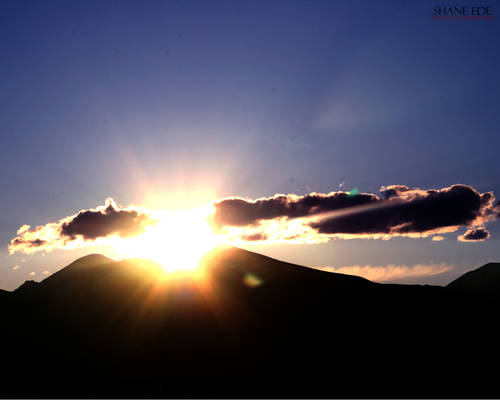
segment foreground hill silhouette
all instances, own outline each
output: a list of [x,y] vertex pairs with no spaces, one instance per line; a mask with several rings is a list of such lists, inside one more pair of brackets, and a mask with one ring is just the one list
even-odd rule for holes
[[500,297],[500,263],[489,263],[479,268],[468,272],[458,278],[447,285],[450,288],[462,291],[490,297]]
[[[81,258],[39,283],[28,281],[13,292],[1,293],[2,321],[1,338],[3,364],[8,366],[0,390],[0,396],[169,397],[319,397],[385,397],[432,396],[465,397],[500,396],[495,364],[500,353],[496,325],[499,302],[491,295],[495,285],[487,286],[486,295],[481,294],[481,281],[474,273],[466,274],[450,287],[376,284],[360,277],[330,273],[286,263],[240,249],[232,248],[212,252],[203,260],[202,277],[182,274],[165,275],[160,265],[146,260],[128,260],[117,262],[98,254]],[[495,267],[484,266],[486,275],[498,276]]]

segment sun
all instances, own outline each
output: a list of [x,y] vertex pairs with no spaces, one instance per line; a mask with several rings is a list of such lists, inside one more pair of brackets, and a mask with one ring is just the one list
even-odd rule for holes
[[154,216],[158,221],[156,225],[147,227],[146,231],[137,237],[124,240],[121,244],[120,253],[129,256],[149,259],[160,263],[166,272],[195,270],[199,266],[201,258],[207,253],[221,243],[221,238],[214,234],[206,218],[214,211],[209,207],[202,207],[193,210],[173,211],[156,211]]

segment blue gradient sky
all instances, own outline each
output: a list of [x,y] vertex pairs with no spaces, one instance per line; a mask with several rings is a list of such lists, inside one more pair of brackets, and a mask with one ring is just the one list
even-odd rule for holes
[[[39,225],[71,215],[79,210],[102,204],[108,196],[123,204],[137,204],[152,207],[189,206],[232,195],[254,198],[281,193],[331,192],[345,179],[345,187],[375,194],[382,185],[400,184],[427,189],[462,183],[500,196],[500,135],[499,21],[432,21],[433,1],[145,1],[4,1],[0,2],[0,178],[2,183],[0,225],[0,288],[13,289],[26,279],[42,279],[41,270],[54,271],[90,250],[58,251],[45,255],[8,255],[7,244],[22,224]],[[450,273],[426,279],[432,283],[445,283],[466,270],[492,260],[500,260],[500,222],[487,225],[492,238],[482,243],[459,243],[455,234],[438,243],[428,239],[338,240],[319,245],[252,246],[248,248],[292,262],[317,266],[447,264],[455,265]]]

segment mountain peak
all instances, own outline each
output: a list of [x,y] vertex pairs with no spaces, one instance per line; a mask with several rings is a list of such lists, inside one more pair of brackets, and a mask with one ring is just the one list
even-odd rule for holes
[[79,262],[113,262],[114,260],[103,255],[96,253],[93,253],[86,255],[79,258],[75,260],[72,264]]
[[40,283],[36,281],[32,280],[27,280],[14,291],[19,292],[24,292],[29,291],[39,286]]
[[45,279],[41,282],[44,286],[51,285],[55,282],[66,282],[70,280],[74,279],[74,274],[86,273],[85,271],[89,271],[106,264],[110,264],[115,262],[115,261],[107,257],[100,254],[89,254],[79,258],[74,261],[70,264],[51,275]]
[[65,270],[72,269],[76,269],[100,265],[107,263],[111,263],[116,262],[112,259],[107,257],[100,254],[93,254],[89,254],[81,257],[77,259],[70,264],[66,267],[56,273],[59,273]]
[[458,290],[470,292],[481,293],[490,296],[500,296],[499,288],[500,286],[500,263],[491,262],[471,271],[469,271],[447,285],[447,287]]

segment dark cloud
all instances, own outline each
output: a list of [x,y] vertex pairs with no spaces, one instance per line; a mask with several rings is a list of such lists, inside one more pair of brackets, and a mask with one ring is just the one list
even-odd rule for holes
[[89,210],[81,211],[71,220],[62,224],[61,229],[61,235],[68,237],[73,241],[78,236],[82,237],[86,240],[94,240],[100,237],[105,237],[113,235],[117,235],[121,237],[131,237],[143,233],[146,226],[151,224],[151,219],[148,215],[135,210],[118,209],[116,205],[110,202],[104,210]]
[[[468,225],[481,216],[483,211],[482,206],[487,203],[483,199],[491,195],[487,193],[482,195],[472,188],[464,185],[455,185],[451,187],[439,190],[413,191],[407,189],[403,191],[393,190],[385,191],[385,195],[389,194],[390,201],[384,202],[383,206],[336,217],[317,222],[311,223],[311,227],[317,229],[319,233],[334,234],[340,233],[351,234],[371,234],[375,233],[392,234],[427,233],[442,228]],[[401,201],[392,202],[396,199]]]
[[242,226],[253,225],[261,220],[265,220],[285,217],[290,219],[309,216],[346,208],[355,207],[374,203],[380,201],[378,196],[370,194],[361,194],[353,196],[346,192],[339,191],[327,194],[313,193],[304,196],[288,195],[277,195],[271,198],[264,198],[253,201],[240,198],[227,198],[214,203],[215,211],[212,222],[216,227],[231,226]]
[[477,228],[475,229],[470,229],[463,235],[458,237],[458,240],[463,242],[468,241],[483,241],[489,238],[490,234],[489,233],[486,229],[482,228]]
[[74,215],[61,220],[32,228],[28,225],[21,226],[17,232],[17,236],[11,240],[8,248],[10,255],[16,252],[33,253],[39,251],[51,251],[55,249],[72,248],[76,245],[80,246],[86,243],[91,243],[96,239],[110,236],[129,237],[143,233],[148,225],[154,225],[157,221],[148,213],[133,207],[121,208],[111,199],[107,199],[105,206],[100,206],[95,209],[83,210]]
[[334,192],[327,194],[313,193],[304,196],[288,195],[278,195],[253,201],[239,198],[228,198],[215,203],[214,225],[221,230],[224,226],[251,227],[266,221],[280,218],[291,219],[305,217],[315,217],[304,221],[305,226],[311,228],[319,235],[327,236],[374,237],[408,236],[423,237],[437,233],[453,232],[462,226],[481,226],[492,219],[494,211],[494,197],[492,193],[481,193],[469,186],[458,184],[447,188],[425,190],[413,189],[403,185],[393,185],[380,188],[381,196],[365,193],[353,195],[349,192]]

